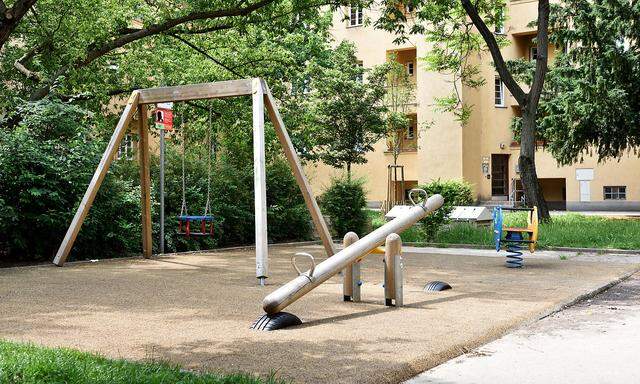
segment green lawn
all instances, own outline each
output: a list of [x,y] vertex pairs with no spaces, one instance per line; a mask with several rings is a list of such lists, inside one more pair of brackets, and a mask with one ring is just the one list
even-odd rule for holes
[[[613,249],[640,249],[640,219],[621,219],[582,215],[569,213],[565,215],[553,216],[552,222],[540,224],[539,247],[567,247]],[[491,227],[481,227],[469,224],[459,223],[446,226],[438,234],[433,242],[445,244],[468,244],[493,246]],[[505,218],[505,226],[526,226],[526,214],[521,213],[506,213]],[[418,227],[413,227],[403,233],[401,236],[404,242],[424,242],[425,238]],[[374,229],[383,224],[384,220],[378,212],[370,212]]]
[[274,378],[262,379],[245,374],[223,375],[207,373],[201,374],[183,371],[179,367],[159,362],[134,362],[123,360],[113,360],[97,355],[64,348],[44,348],[29,344],[16,343],[0,340],[0,384],[39,384],[56,383],[73,384],[77,383],[102,384],[140,383],[145,384],[167,384],[171,383],[190,384],[258,384],[265,383],[274,384],[283,382]]

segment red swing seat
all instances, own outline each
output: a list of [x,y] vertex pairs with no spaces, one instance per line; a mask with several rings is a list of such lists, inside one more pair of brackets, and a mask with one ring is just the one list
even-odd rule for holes
[[[210,215],[190,216],[192,215],[179,215],[178,217],[179,223],[178,234],[183,235],[187,237],[194,236],[214,236],[214,216]],[[192,221],[199,222],[200,232],[192,232],[190,225]]]

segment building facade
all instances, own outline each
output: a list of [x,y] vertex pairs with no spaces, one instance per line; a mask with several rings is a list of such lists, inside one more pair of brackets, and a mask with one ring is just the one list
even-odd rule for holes
[[[397,164],[404,167],[404,192],[398,183],[391,188],[398,196],[419,184],[438,179],[452,179],[465,180],[472,183],[477,202],[488,204],[504,204],[521,198],[522,193],[519,181],[518,163],[519,147],[509,126],[513,117],[520,114],[519,106],[497,76],[489,53],[473,55],[487,83],[479,88],[469,88],[452,82],[452,76],[428,71],[421,62],[429,48],[423,37],[415,36],[402,46],[394,44],[392,34],[376,29],[364,22],[367,17],[374,21],[378,16],[376,8],[363,10],[344,8],[334,13],[332,32],[335,41],[349,40],[358,48],[358,58],[366,68],[384,63],[393,53],[397,61],[403,64],[416,87],[415,96],[406,110],[413,124],[405,135]],[[619,159],[599,164],[596,158],[585,155],[583,162],[569,166],[560,166],[541,145],[536,154],[537,171],[545,197],[552,209],[583,210],[640,210],[640,159],[633,152]],[[527,25],[537,17],[537,2],[533,0],[507,0],[507,19],[503,28],[495,33],[504,34],[511,44],[502,50],[505,59],[526,58],[535,60],[536,48],[534,43],[535,29]],[[368,155],[366,164],[353,166],[354,176],[365,178],[369,204],[374,207],[379,206],[388,199],[388,165],[394,161],[386,140],[381,140]],[[452,113],[435,111],[435,98],[451,95],[455,86],[462,91],[463,102],[474,107],[470,120],[463,126]],[[329,185],[331,177],[343,173],[320,163],[306,167],[314,188],[319,193]],[[552,65],[556,46],[549,45],[549,61]]]

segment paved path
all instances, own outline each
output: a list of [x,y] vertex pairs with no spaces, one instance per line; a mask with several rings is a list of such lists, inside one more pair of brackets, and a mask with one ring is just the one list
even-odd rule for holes
[[599,383],[640,383],[640,361],[638,356],[640,351],[640,274],[636,274],[629,279],[592,299],[530,325],[458,358],[451,360],[404,383],[415,384],[436,383],[440,384],[499,383],[550,383],[561,382],[566,384],[577,383],[584,384]]

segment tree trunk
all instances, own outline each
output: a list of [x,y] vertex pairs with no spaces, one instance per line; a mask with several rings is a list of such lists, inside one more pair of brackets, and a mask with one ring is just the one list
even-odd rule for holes
[[536,138],[535,132],[536,124],[535,115],[525,110],[523,113],[522,120],[520,151],[519,162],[520,173],[526,200],[527,206],[537,206],[539,218],[544,221],[550,219],[548,207],[543,195],[538,179],[535,164]]
[[351,178],[351,163],[348,162],[347,164],[346,162],[347,177],[350,182]]
[[7,8],[4,1],[0,1],[0,50],[8,40],[10,36],[26,13],[30,10],[37,0],[16,0],[10,8]]

